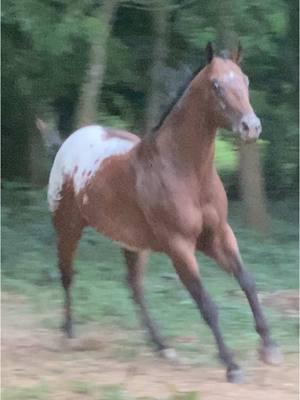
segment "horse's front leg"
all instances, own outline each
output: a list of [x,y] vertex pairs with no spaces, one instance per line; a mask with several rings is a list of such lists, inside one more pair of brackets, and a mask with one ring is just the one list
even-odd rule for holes
[[269,327],[258,298],[255,281],[251,274],[246,269],[241,258],[236,238],[230,226],[226,224],[221,231],[221,232],[213,237],[209,244],[207,242],[203,248],[201,242],[199,242],[200,249],[206,254],[212,258],[226,270],[234,275],[247,298],[252,311],[256,326],[256,330],[260,336],[262,341],[261,346],[259,350],[261,358],[264,362],[271,364],[278,364],[282,361],[282,356],[279,348],[275,341],[272,339]]
[[194,252],[194,246],[191,245],[183,240],[174,242],[174,243],[168,253],[172,260],[175,268],[182,282],[189,292],[199,309],[205,321],[211,329],[215,338],[221,360],[223,361],[227,368],[227,378],[229,382],[239,383],[244,380],[243,373],[239,366],[235,362],[232,354],[227,347],[224,342],[219,325],[217,308],[210,296],[204,287],[200,277],[197,261]]
[[150,316],[144,295],[144,285],[143,287],[144,271],[148,256],[147,252],[136,252],[124,249],[123,251],[128,271],[127,279],[129,287],[131,288],[133,295],[133,299],[139,309],[142,322],[149,334],[152,341],[162,356],[168,359],[176,359],[176,354],[174,350],[168,347],[161,336],[155,323],[151,316]]

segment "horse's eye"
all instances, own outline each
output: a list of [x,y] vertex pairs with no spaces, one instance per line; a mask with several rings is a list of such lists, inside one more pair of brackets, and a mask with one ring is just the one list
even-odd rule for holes
[[212,86],[214,91],[215,91],[216,95],[220,96],[224,96],[224,91],[222,86],[218,80],[216,79],[215,78],[212,82]]
[[220,84],[218,80],[214,79],[212,82],[213,89],[214,88],[217,92],[220,88]]

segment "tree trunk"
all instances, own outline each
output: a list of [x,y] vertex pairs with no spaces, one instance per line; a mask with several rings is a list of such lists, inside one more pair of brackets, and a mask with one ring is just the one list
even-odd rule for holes
[[77,117],[77,126],[80,127],[89,124],[97,122],[97,107],[100,96],[104,76],[106,67],[106,61],[107,43],[111,32],[113,15],[119,0],[104,0],[101,7],[97,11],[96,15],[100,23],[102,24],[101,35],[93,39],[91,44],[88,65],[84,82],[82,86],[79,102]]
[[260,160],[259,147],[256,143],[250,144],[241,143],[239,153],[239,167],[240,189],[244,204],[245,216],[245,221],[248,226],[263,234],[267,234],[269,225],[269,217],[267,211],[263,176],[261,168]]
[[51,167],[51,161],[49,158],[41,137],[34,128],[32,133],[31,131],[29,146],[29,151],[30,157],[29,161],[30,177],[30,183],[34,186],[41,187],[47,184],[48,181],[49,171]]
[[[266,206],[266,197],[263,177],[260,160],[259,148],[257,144],[247,144],[241,143],[239,150],[239,180],[240,192],[243,198],[245,221],[248,226],[265,235],[268,231],[269,219]],[[232,5],[232,0],[225,0],[220,3],[218,14],[218,20],[217,43],[220,50],[225,50],[234,51],[238,43],[238,38],[234,30],[231,13]]]
[[36,126],[38,130],[41,135],[42,142],[45,150],[51,160],[53,161],[56,154],[62,144],[64,140],[57,129],[53,127],[51,128],[48,123],[37,117],[36,122]]
[[167,46],[166,42],[167,30],[167,17],[168,11],[165,2],[161,0],[157,1],[157,9],[153,10],[153,26],[154,44],[152,56],[152,64],[150,74],[150,80],[151,78],[150,86],[147,98],[145,120],[145,131],[148,132],[157,124],[161,111],[165,94],[163,88],[164,88],[163,69],[165,65],[167,56]]
[[217,7],[216,12],[217,22],[216,27],[217,25],[216,39],[217,51],[229,50],[227,51],[233,50],[234,46],[236,45],[238,40],[236,32],[234,30],[233,18],[232,13],[232,6],[233,8],[232,0],[224,0],[217,2]]

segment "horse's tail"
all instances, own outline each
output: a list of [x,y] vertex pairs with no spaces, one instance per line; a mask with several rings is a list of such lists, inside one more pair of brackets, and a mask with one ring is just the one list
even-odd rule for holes
[[58,130],[54,128],[50,128],[49,124],[39,118],[36,118],[36,126],[41,135],[42,139],[44,145],[48,155],[52,158],[54,158],[57,152],[61,146],[64,140],[61,136],[61,135]]

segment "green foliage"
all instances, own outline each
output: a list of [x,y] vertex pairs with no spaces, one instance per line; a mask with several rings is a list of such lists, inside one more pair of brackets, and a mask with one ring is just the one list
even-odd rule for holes
[[238,159],[237,158],[237,153],[234,148],[234,147],[230,142],[225,140],[222,138],[218,137],[216,141],[216,151],[215,160],[218,170],[222,171],[224,173],[233,173],[237,168]]
[[[147,2],[139,0],[132,2],[120,2],[114,20],[113,28],[108,47],[107,68],[99,106],[99,121],[142,133],[147,93],[149,88],[149,73],[152,63],[153,35],[153,9],[158,11],[163,4],[169,14],[167,40],[168,50],[166,71],[162,70],[171,99],[180,83],[173,79],[169,71],[176,71],[181,76],[188,66],[191,71],[204,63],[204,48],[208,40],[215,40],[220,48],[227,42],[234,47],[239,36],[245,49],[245,62],[243,67],[250,78],[252,102],[263,123],[263,137],[269,144],[264,155],[265,175],[268,192],[273,196],[282,197],[297,193],[298,183],[298,38],[298,2],[294,0],[268,0],[263,2],[256,0],[227,0],[222,2],[188,1]],[[104,35],[102,18],[99,6],[91,0],[69,2],[65,0],[56,1],[24,0],[7,0],[2,6],[2,39],[3,45],[2,94],[6,101],[2,110],[4,139],[3,148],[5,177],[22,176],[29,163],[28,149],[36,115],[54,114],[59,121],[59,128],[69,135],[72,128],[83,78],[87,67],[89,46],[93,41],[100,43]],[[20,170],[12,162],[14,150],[23,155]],[[227,147],[223,146],[224,154],[218,153],[223,164],[228,154]],[[229,156],[228,164],[236,165]]]

